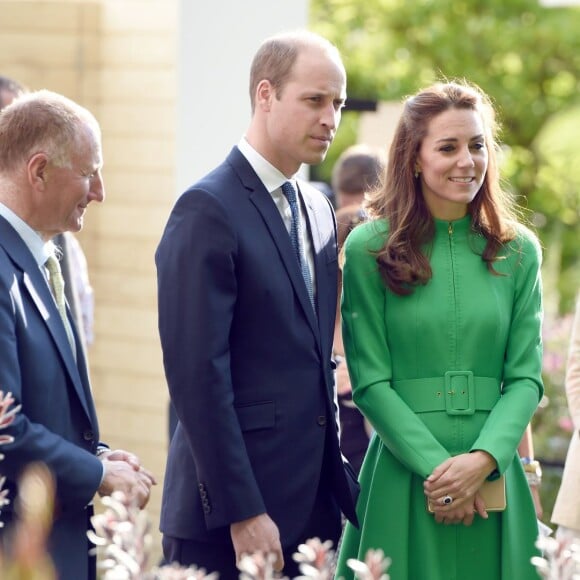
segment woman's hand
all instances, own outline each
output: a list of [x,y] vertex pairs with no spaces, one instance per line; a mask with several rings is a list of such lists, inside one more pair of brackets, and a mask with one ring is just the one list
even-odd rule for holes
[[489,517],[485,508],[485,504],[477,492],[475,495],[461,500],[457,503],[453,502],[452,504],[440,506],[434,505],[433,512],[434,518],[437,523],[442,523],[446,525],[461,524],[468,526],[472,524],[476,514],[485,519]]
[[[479,511],[475,495],[487,477],[496,468],[496,463],[492,456],[486,452],[477,450],[471,453],[466,453],[451,457],[438,466],[424,482],[424,493],[440,513],[452,512],[454,508],[462,506],[465,501],[470,502],[473,509]],[[454,518],[460,517],[457,513]]]

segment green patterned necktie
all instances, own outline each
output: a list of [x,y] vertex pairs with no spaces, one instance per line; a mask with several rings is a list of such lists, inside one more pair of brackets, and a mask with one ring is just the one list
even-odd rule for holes
[[70,323],[67,316],[65,299],[64,286],[65,285],[58,259],[53,254],[46,260],[45,265],[49,273],[49,283],[61,318],[66,331],[69,342],[73,353],[75,353],[76,349],[74,337]]

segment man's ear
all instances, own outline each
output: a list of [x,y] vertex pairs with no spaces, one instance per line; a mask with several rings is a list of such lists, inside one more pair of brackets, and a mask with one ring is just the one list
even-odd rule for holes
[[34,187],[44,189],[48,171],[48,159],[45,153],[40,152],[33,155],[29,160],[27,164],[27,175],[29,183]]
[[263,78],[258,84],[256,90],[256,106],[260,107],[263,111],[269,111],[270,109],[272,100],[275,98],[275,91],[271,84],[269,80]]

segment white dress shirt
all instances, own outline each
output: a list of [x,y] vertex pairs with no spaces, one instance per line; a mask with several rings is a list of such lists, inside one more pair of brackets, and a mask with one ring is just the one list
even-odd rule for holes
[[[284,182],[290,181],[299,193],[299,189],[295,177],[289,179],[270,163],[249,144],[246,138],[242,137],[237,146],[268,191],[280,213],[289,234],[291,230],[292,216],[290,206],[286,197],[283,193],[281,187]],[[316,285],[313,250],[308,224],[304,212],[302,196],[299,195],[299,216],[301,227],[302,246],[311,276],[314,294],[316,298]]]

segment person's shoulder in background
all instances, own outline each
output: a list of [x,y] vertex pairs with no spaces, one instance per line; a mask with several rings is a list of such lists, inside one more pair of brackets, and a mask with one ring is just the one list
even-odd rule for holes
[[355,205],[345,207],[341,208],[336,211],[337,230],[338,246],[341,247],[344,243],[349,233],[357,226],[367,220],[367,216],[365,211],[362,207]]

